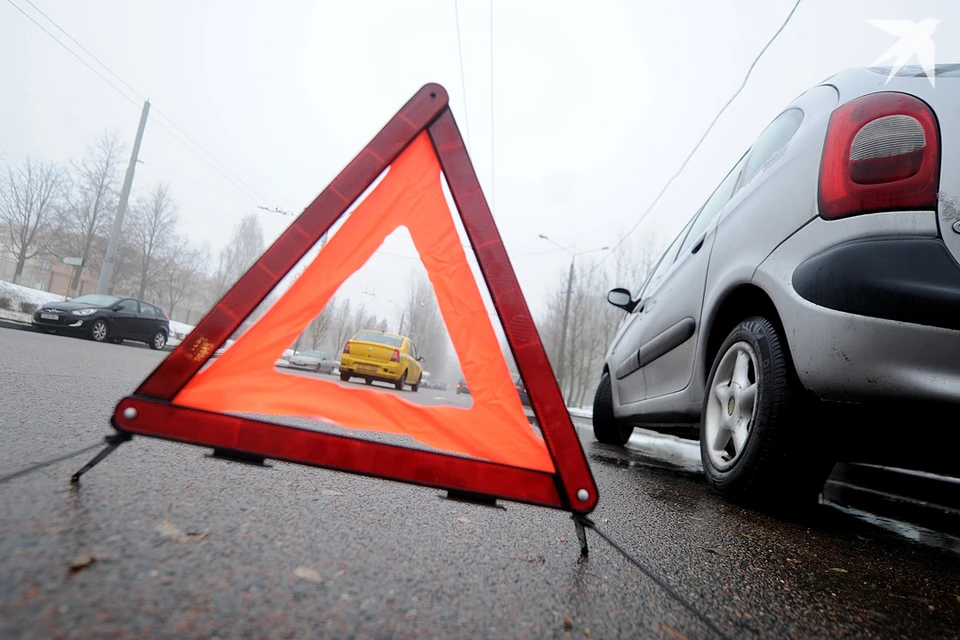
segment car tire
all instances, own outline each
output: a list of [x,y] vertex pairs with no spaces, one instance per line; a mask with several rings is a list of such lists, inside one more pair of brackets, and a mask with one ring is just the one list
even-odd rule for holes
[[341,381],[348,382],[350,379],[350,375],[347,373],[342,372],[341,371],[340,376]]
[[701,412],[700,441],[701,459],[707,483],[729,501],[763,507],[783,507],[815,501],[833,466],[820,429],[820,421],[814,418],[815,401],[808,398],[794,371],[786,345],[774,323],[764,317],[756,316],[744,320],[731,331],[718,351],[709,374]]
[[416,384],[411,385],[411,391],[415,393],[419,390],[421,383],[422,380],[418,380]]
[[407,373],[408,372],[404,371],[399,380],[395,384],[395,388],[398,390],[403,390],[404,385],[406,384]]
[[372,378],[365,378],[365,383],[368,385],[372,385],[373,383],[373,382]]
[[95,320],[90,329],[90,337],[95,341],[100,342],[104,342],[108,339],[109,333],[109,326],[105,319],[100,318],[100,319]]
[[163,330],[158,330],[153,336],[151,340],[148,344],[152,350],[162,350],[166,344],[167,339],[167,335]]
[[595,436],[600,443],[622,446],[626,444],[633,432],[634,428],[625,422],[616,418],[613,411],[613,403],[611,383],[609,373],[605,372],[601,377],[595,396],[592,421]]

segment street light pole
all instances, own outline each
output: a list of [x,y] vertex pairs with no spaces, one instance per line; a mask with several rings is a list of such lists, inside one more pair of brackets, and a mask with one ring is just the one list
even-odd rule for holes
[[558,382],[562,393],[566,370],[565,361],[565,348],[567,337],[569,311],[574,274],[574,270],[575,256],[571,258],[566,295],[564,313],[562,323],[560,344],[559,346],[558,367],[559,371],[558,378]]
[[101,270],[96,293],[105,294],[109,292],[114,274],[115,262],[115,255],[117,250],[123,222],[127,207],[142,139],[147,121],[150,105],[149,101],[145,101],[143,107],[136,137],[122,187],[118,205]]
[[576,257],[590,252],[608,250],[608,246],[576,253],[572,252],[569,248],[562,246],[543,234],[539,234],[540,238],[546,240],[571,255],[571,261],[569,269],[567,288],[565,295],[565,302],[557,360],[557,374],[558,384],[563,394],[563,386],[566,375],[566,369],[565,356],[569,318],[569,313],[575,269],[575,261]]

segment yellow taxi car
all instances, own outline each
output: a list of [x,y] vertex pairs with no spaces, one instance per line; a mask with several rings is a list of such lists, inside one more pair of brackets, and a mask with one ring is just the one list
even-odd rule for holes
[[361,330],[346,343],[342,353],[340,365],[340,376],[342,381],[348,381],[354,377],[363,378],[368,385],[376,381],[392,383],[398,390],[402,390],[405,385],[409,385],[414,393],[418,391],[423,373],[422,363],[425,359],[419,356],[414,345],[408,337],[372,330]]

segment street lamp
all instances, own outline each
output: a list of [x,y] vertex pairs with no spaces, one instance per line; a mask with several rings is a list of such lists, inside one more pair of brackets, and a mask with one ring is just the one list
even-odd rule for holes
[[558,371],[558,383],[562,392],[565,376],[565,343],[566,345],[570,301],[574,276],[575,258],[581,255],[598,251],[603,251],[610,248],[607,246],[575,253],[568,248],[557,243],[544,234],[539,234],[539,238],[546,240],[561,249],[567,252],[571,257],[571,261],[569,269],[568,282],[565,299],[565,306],[562,324],[558,358],[557,357]]

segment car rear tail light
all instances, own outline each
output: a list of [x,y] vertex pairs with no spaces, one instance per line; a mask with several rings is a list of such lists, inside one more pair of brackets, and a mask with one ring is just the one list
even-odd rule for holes
[[399,362],[400,360],[400,354],[398,349],[394,349],[393,354],[391,358],[391,362]]
[[345,345],[342,353],[345,354],[350,354],[350,343],[348,340]]
[[936,210],[941,158],[939,129],[935,114],[926,103],[911,95],[894,92],[881,92],[861,97],[837,108],[831,116],[821,161],[819,189],[819,215],[829,220],[882,211]]

